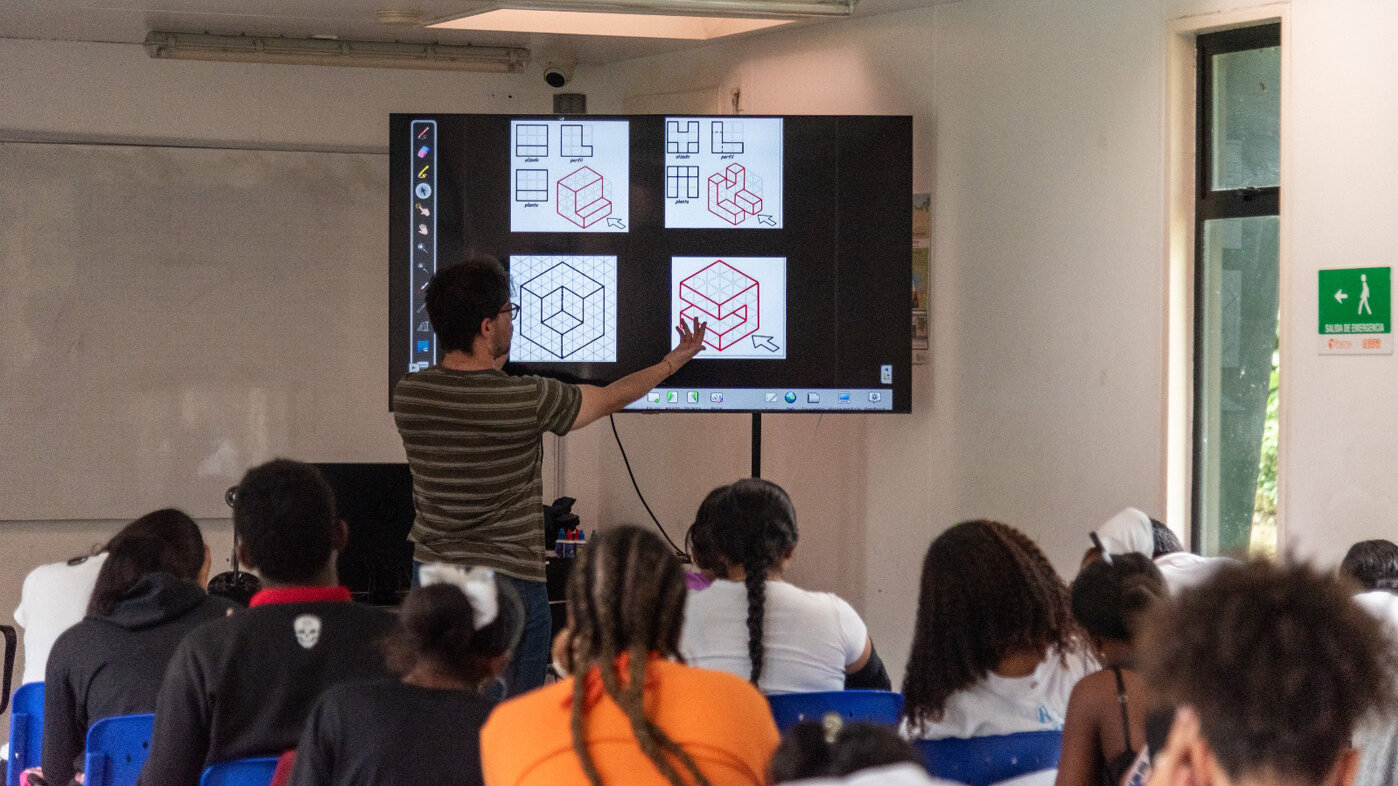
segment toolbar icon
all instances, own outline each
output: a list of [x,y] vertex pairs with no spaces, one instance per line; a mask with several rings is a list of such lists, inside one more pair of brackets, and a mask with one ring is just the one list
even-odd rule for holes
[[415,194],[420,199],[426,199],[430,197],[432,193],[432,188],[427,182],[417,184],[415,188]]

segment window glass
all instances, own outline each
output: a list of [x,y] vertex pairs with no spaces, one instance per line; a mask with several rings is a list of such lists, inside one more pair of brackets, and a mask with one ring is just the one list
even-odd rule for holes
[[1215,190],[1270,187],[1279,186],[1280,64],[1280,46],[1262,48],[1212,55],[1212,145],[1210,189]]

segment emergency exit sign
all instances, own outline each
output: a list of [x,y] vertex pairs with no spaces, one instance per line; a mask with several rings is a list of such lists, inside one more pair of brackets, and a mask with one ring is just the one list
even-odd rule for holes
[[1318,311],[1321,354],[1393,354],[1391,329],[1391,267],[1386,267],[1318,270]]

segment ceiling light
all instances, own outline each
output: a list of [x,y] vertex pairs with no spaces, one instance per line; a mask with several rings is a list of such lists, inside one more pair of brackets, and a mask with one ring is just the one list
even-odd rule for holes
[[152,31],[147,36],[143,44],[151,58],[267,63],[510,73],[523,71],[530,59],[529,50],[515,47],[494,47],[388,42],[180,33]]
[[706,40],[785,24],[804,17],[850,16],[858,0],[502,0],[471,12],[430,23],[429,27],[513,32]]

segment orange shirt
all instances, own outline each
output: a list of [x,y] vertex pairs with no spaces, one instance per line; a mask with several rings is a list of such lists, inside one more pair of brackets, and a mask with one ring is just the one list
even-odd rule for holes
[[[691,667],[653,658],[646,668],[645,714],[690,755],[713,786],[761,786],[768,760],[780,741],[768,704],[756,689],[735,675]],[[482,765],[486,786],[586,786],[588,782],[571,742],[570,720],[573,680],[567,679],[504,702],[493,711],[481,732]],[[584,714],[588,747],[605,784],[632,786],[664,786],[668,783],[640,748],[628,718],[598,684],[599,697]],[[688,773],[675,761],[677,772]]]

